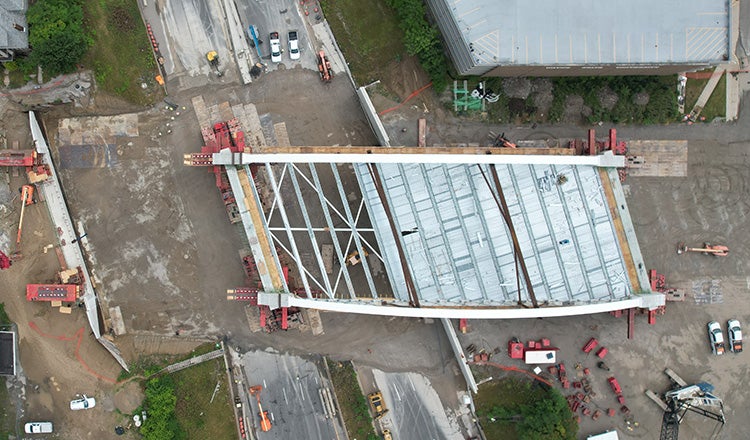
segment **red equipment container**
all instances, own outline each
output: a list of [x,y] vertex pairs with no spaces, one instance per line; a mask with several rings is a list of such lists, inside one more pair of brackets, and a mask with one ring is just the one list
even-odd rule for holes
[[601,359],[602,359],[608,354],[608,350],[606,347],[602,347],[596,352],[596,356],[597,356]]
[[519,342],[509,341],[508,346],[508,355],[513,359],[523,359],[524,355],[524,347],[523,343]]
[[616,395],[620,395],[622,392],[622,390],[618,382],[615,377],[611,377],[607,380],[610,385],[613,391]]
[[582,350],[583,350],[583,352],[588,354],[590,352],[598,345],[598,340],[595,338],[591,338],[585,345]]

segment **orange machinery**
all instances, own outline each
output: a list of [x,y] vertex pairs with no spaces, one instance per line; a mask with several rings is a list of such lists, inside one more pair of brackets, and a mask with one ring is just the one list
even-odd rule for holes
[[260,399],[260,393],[263,387],[261,385],[257,385],[249,388],[250,394],[256,397],[259,410],[260,421],[260,425],[261,431],[265,432],[270,431],[272,425],[270,420],[268,417],[268,412],[263,410]]
[[681,254],[689,252],[699,252],[705,255],[711,255],[719,257],[723,257],[728,256],[729,250],[728,246],[720,245],[712,245],[706,242],[702,247],[698,248],[693,248],[689,247],[683,243],[678,244],[677,254]]

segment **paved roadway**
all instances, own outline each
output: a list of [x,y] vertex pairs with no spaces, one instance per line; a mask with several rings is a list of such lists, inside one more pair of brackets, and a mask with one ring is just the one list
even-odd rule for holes
[[167,75],[177,74],[185,72],[192,76],[210,74],[210,67],[205,57],[209,51],[217,50],[222,64],[230,59],[229,52],[228,34],[225,28],[224,12],[218,2],[201,0],[169,0],[164,2],[148,1],[139,1],[144,18],[151,26],[165,61],[164,67]]
[[[269,440],[273,439],[284,440],[292,439],[327,440],[346,438],[337,419],[326,419],[319,393],[321,387],[330,387],[328,380],[322,376],[316,364],[301,357],[255,351],[244,354],[241,361],[245,376],[245,393],[247,388],[256,385],[262,385],[261,404],[271,419],[273,426],[269,432],[262,432],[255,428],[258,440]],[[250,396],[250,405],[253,410],[246,412],[252,426],[258,426],[259,419],[256,399]]]
[[459,428],[451,424],[447,416],[440,398],[426,377],[416,373],[388,373],[378,370],[372,370],[376,387],[382,392],[386,405],[389,411],[381,421],[382,429],[390,429],[395,439],[444,440],[459,440],[464,438]]
[[[267,64],[269,71],[286,68],[294,68],[298,65],[311,70],[317,70],[317,64],[315,56],[314,43],[308,33],[306,26],[307,21],[298,1],[288,0],[237,0],[236,3],[245,34],[250,25],[254,25],[258,34],[258,38],[262,40],[260,51],[263,63]],[[269,33],[274,31],[279,32],[283,51],[281,63],[272,63],[270,57]],[[287,32],[297,30],[301,55],[300,60],[292,61],[289,57]],[[311,9],[310,14],[316,15]]]

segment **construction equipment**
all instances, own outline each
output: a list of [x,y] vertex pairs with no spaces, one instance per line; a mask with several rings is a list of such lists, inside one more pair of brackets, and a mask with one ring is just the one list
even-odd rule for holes
[[704,242],[702,248],[692,248],[687,246],[684,242],[678,243],[677,251],[677,255],[689,252],[699,252],[705,255],[712,255],[718,257],[723,257],[727,256],[729,252],[729,247],[722,245],[712,245],[708,242]]
[[517,148],[517,145],[509,140],[509,139],[505,137],[505,133],[501,133],[500,135],[496,135],[490,131],[490,136],[493,136],[492,145],[494,147],[513,148]]
[[263,387],[261,385],[257,385],[249,388],[250,394],[256,397],[257,402],[259,410],[260,421],[260,425],[261,431],[266,432],[270,431],[272,425],[270,420],[268,417],[268,412],[263,410],[260,399],[260,393]]
[[206,57],[211,67],[212,67],[216,70],[217,76],[218,77],[219,77],[223,76],[223,72],[219,70],[219,57],[217,52],[215,51],[211,51],[206,54]]
[[375,415],[374,420],[376,421],[382,418],[388,411],[385,405],[381,391],[377,391],[372,393],[368,394],[368,400],[372,408]]
[[[346,256],[345,262],[346,260],[346,266],[355,266],[360,263],[361,263],[362,259],[360,255],[359,251],[355,251]],[[365,249],[364,254],[365,252],[365,257],[369,256],[369,254]]]
[[319,73],[322,81],[325,82],[330,82],[332,79],[334,74],[333,73],[330,62],[328,58],[325,54],[323,50],[320,50],[317,55],[317,60]]
[[35,203],[34,192],[34,187],[31,185],[23,185],[21,189],[21,209],[18,229],[17,233],[17,237],[14,254],[10,258],[16,259],[20,259],[21,257],[20,249],[21,247],[22,229],[25,211],[25,207],[34,203]]
[[668,367],[664,372],[672,382],[672,390],[665,393],[663,400],[651,390],[646,390],[646,395],[661,407],[664,411],[660,440],[677,440],[679,435],[679,427],[687,412],[691,411],[718,422],[723,426],[725,419],[723,412],[723,401],[712,394],[714,388],[711,384],[704,382],[693,385],[689,385]]

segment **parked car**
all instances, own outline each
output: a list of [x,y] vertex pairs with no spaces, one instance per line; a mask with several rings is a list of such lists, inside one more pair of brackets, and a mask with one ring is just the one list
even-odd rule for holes
[[282,61],[281,55],[281,51],[279,33],[277,32],[271,32],[270,35],[271,57],[272,62],[278,63]]
[[723,333],[719,323],[715,321],[708,322],[708,330],[712,352],[716,355],[720,355],[724,354],[725,349]]
[[734,353],[738,353],[742,352],[742,332],[740,322],[736,319],[731,319],[727,321],[728,336],[729,346],[730,350]]
[[95,398],[91,397],[87,397],[86,395],[82,395],[81,397],[70,402],[70,410],[81,410],[94,408],[96,404]]
[[27,422],[24,427],[24,432],[28,434],[53,433],[53,424],[50,422]]
[[288,35],[289,55],[292,60],[298,60],[300,57],[299,43],[298,39],[298,35],[296,31],[289,31]]

